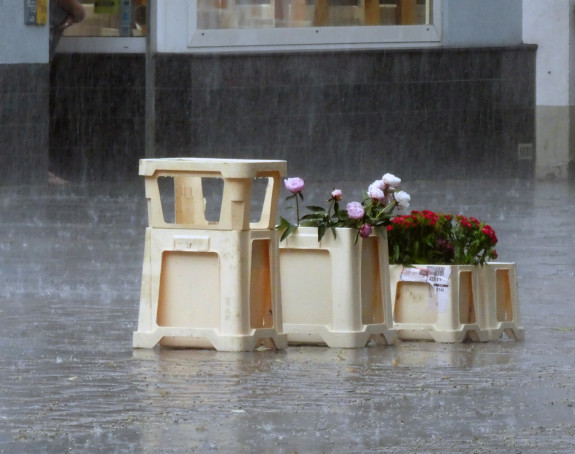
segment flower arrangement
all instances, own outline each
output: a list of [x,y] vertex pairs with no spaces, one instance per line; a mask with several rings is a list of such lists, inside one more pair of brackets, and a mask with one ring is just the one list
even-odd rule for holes
[[329,228],[336,238],[336,227],[344,227],[357,229],[356,241],[358,237],[367,238],[373,231],[388,225],[393,217],[395,209],[409,207],[410,195],[398,189],[401,179],[387,172],[380,180],[376,180],[369,186],[361,202],[354,201],[347,203],[344,210],[339,206],[343,196],[341,189],[334,189],[327,201],[328,208],[317,206],[309,206],[305,207],[311,212],[300,217],[299,200],[304,201],[303,190],[305,183],[300,177],[284,179],[286,189],[291,193],[285,200],[295,200],[297,223],[293,224],[281,216],[277,229],[283,232],[281,242],[301,226],[318,227],[318,242],[322,239]]
[[497,258],[495,247],[498,241],[496,234],[491,226],[475,218],[461,215],[454,216],[450,214],[437,213],[426,210],[421,211],[413,211],[408,215],[402,215],[394,217],[387,227],[390,263],[401,264],[443,264],[447,265],[470,264],[485,264],[488,260]]

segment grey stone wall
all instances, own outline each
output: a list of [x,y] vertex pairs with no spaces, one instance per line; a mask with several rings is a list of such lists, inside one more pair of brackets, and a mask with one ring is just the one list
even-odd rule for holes
[[286,159],[291,173],[319,180],[375,179],[383,169],[411,179],[422,179],[506,176],[529,177],[533,175],[534,161],[518,160],[518,143],[534,143],[535,72],[535,47],[516,47],[369,51],[261,55],[158,55],[156,63],[156,153],[160,156],[178,155]]
[[128,177],[137,175],[139,158],[144,157],[145,89],[145,55],[87,54],[57,54],[51,67],[50,163],[55,172],[64,177],[76,181],[104,180],[121,181]]
[[1,64],[0,69],[0,186],[24,183],[29,184],[45,184],[48,168],[48,107],[49,87],[48,66],[44,64]]
[[[155,79],[155,139],[153,145],[157,157],[178,156],[288,159],[289,173],[315,180],[374,180],[383,170],[395,173],[406,179],[424,179],[484,177],[533,177],[534,161],[519,159],[518,144],[535,143],[535,46],[491,48],[447,48],[277,54],[194,55],[159,54],[154,57]],[[50,148],[53,162],[69,179],[121,179],[137,173],[137,160],[144,156],[145,79],[143,55],[59,55],[52,90],[56,102],[51,121]]]

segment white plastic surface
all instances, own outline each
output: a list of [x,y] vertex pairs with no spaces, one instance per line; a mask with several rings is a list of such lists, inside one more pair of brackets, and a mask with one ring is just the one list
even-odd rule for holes
[[483,303],[482,303],[485,313],[484,320],[485,324],[483,328],[487,331],[490,340],[498,340],[504,333],[509,339],[524,340],[524,330],[521,325],[517,286],[515,263],[490,262],[479,269]]
[[[178,228],[228,230],[274,229],[277,215],[277,206],[281,187],[279,178],[286,175],[287,161],[246,160],[232,159],[228,160],[208,158],[169,158],[167,159],[140,159],[140,175],[145,177],[146,198],[148,199],[148,214],[150,227],[161,228]],[[210,208],[204,205],[205,201],[201,181],[205,179],[219,179],[223,181],[223,190],[219,220],[210,223],[205,217],[205,211]],[[162,177],[172,178],[174,182],[175,202],[175,223],[167,223],[164,215],[158,181]],[[252,188],[254,180],[267,178],[268,182],[260,218],[257,222],[250,222]]]
[[281,332],[281,315],[277,247],[277,231],[230,231],[158,229],[147,228],[138,331],[134,335],[134,348],[152,348],[159,342],[164,346],[207,348],[211,347],[223,351],[240,351],[253,350],[262,340],[271,339],[277,348],[285,348],[287,339]]
[[370,339],[389,344],[395,343],[397,336],[392,327],[391,306],[389,287],[387,240],[377,236],[355,241],[357,230],[338,228],[336,239],[329,230],[319,244],[317,240],[317,228],[301,227],[280,244],[280,266],[283,319],[283,331],[287,334],[289,343],[326,344],[331,347],[350,348],[364,347]]

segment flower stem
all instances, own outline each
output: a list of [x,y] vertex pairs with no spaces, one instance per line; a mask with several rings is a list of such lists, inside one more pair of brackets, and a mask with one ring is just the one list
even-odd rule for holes
[[300,224],[300,219],[299,206],[299,202],[297,194],[296,195],[295,199],[296,203],[296,209],[297,225],[299,228]]

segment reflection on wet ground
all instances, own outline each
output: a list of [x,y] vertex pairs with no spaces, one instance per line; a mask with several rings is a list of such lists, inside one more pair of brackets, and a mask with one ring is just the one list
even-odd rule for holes
[[[564,182],[540,182],[517,180],[484,181],[405,182],[405,190],[411,193],[413,207],[469,214],[491,222],[500,239],[500,260],[517,262],[520,302],[527,341],[454,344],[404,342],[392,347],[376,346],[354,350],[294,346],[279,352],[228,353],[202,350],[132,350],[131,339],[137,323],[146,210],[142,181],[124,185],[0,188],[0,304],[0,452],[273,452],[284,453],[357,452],[575,452],[575,274],[575,185]],[[327,198],[334,184],[306,187],[306,203],[313,204]],[[341,183],[345,195],[357,199],[364,188],[352,183]]]

